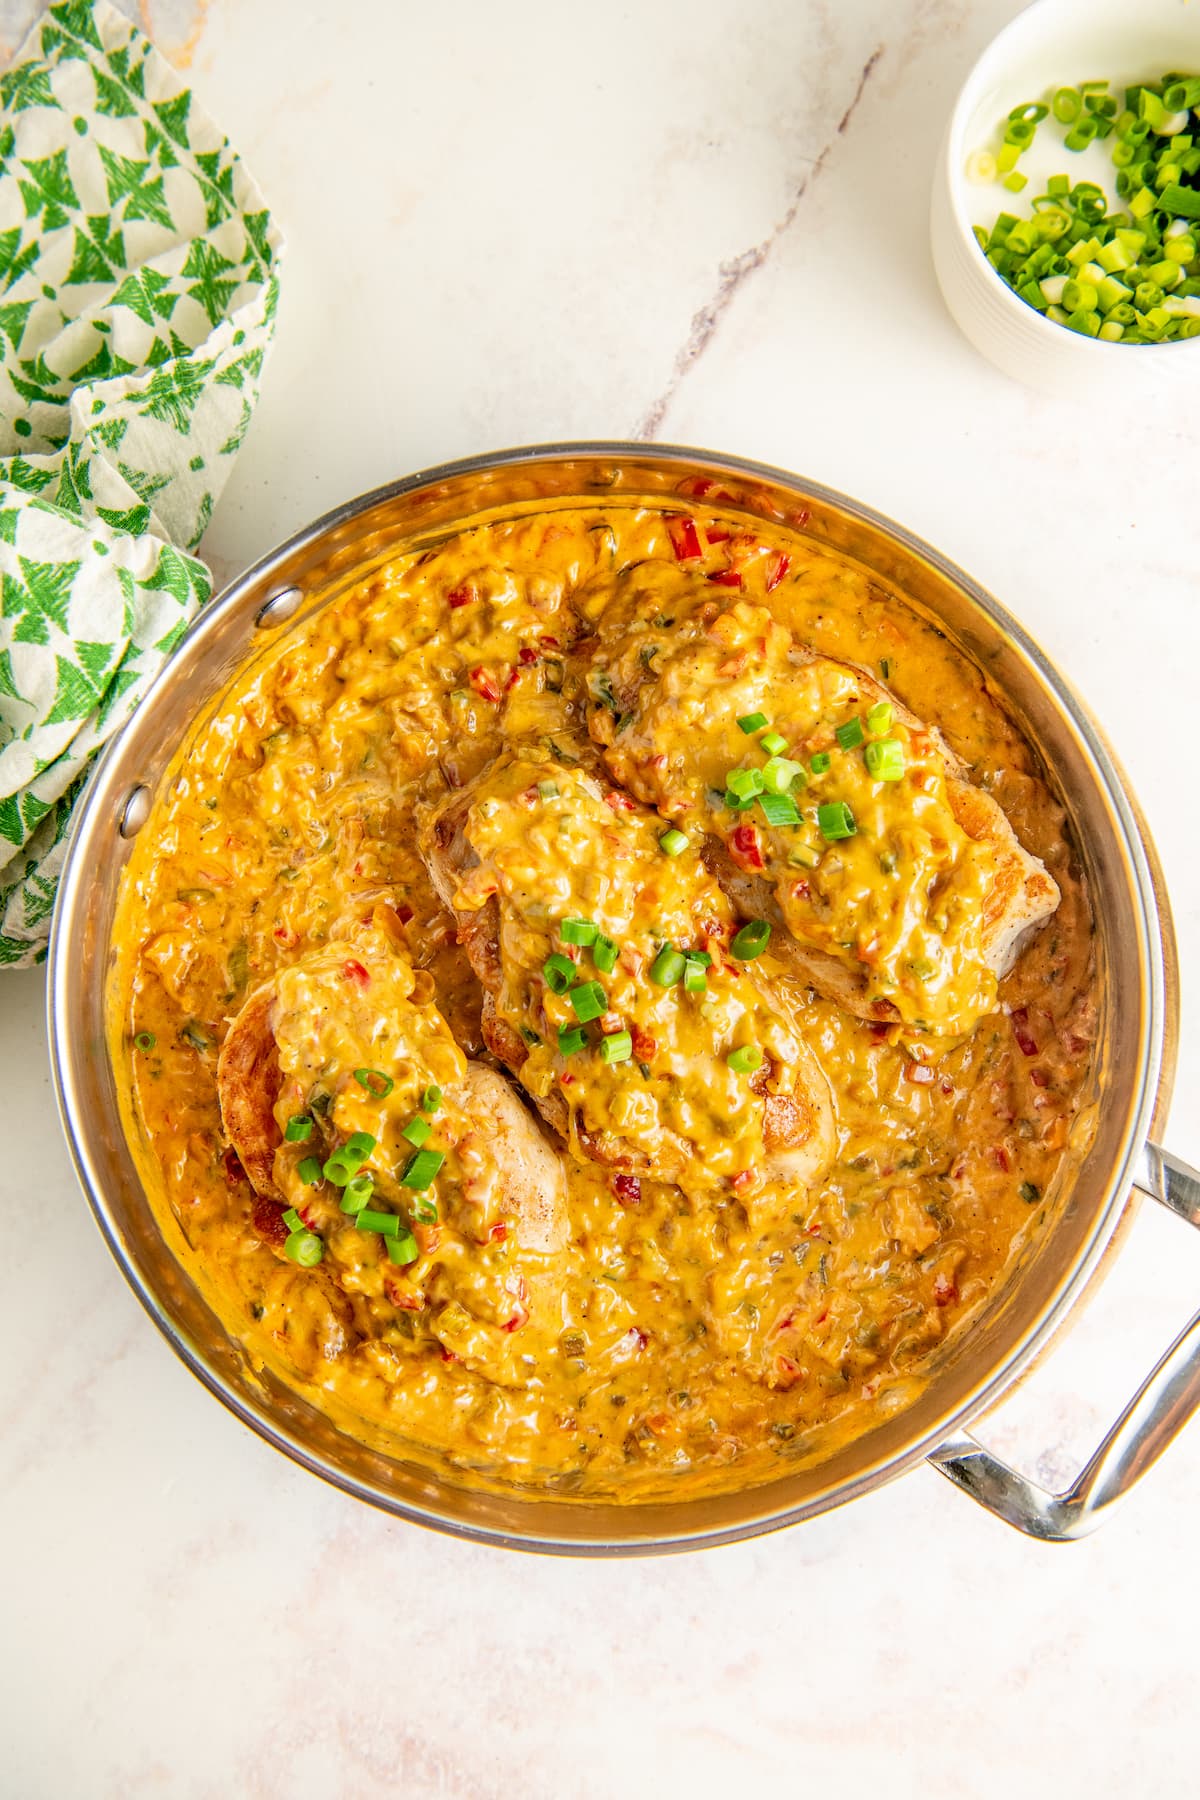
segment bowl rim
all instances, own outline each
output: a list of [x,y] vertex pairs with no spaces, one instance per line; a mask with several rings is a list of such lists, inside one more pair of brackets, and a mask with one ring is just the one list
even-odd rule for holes
[[[1100,351],[1118,353],[1123,344],[1073,331],[1051,320],[1022,300],[991,266],[975,238],[973,222],[967,217],[966,194],[970,187],[963,169],[968,114],[974,110],[979,90],[996,64],[1003,65],[1005,51],[1059,4],[1059,0],[1030,0],[986,45],[966,75],[949,116],[941,154],[950,215],[975,269],[1014,321],[1048,347],[1053,346],[1071,356]],[[1165,354],[1190,348],[1194,355],[1200,355],[1200,333],[1192,338],[1161,343],[1124,346],[1125,350],[1156,353],[1160,361]],[[1062,10],[1077,10],[1080,0],[1062,0]]]
[[[629,460],[686,466],[686,472],[772,482],[882,533],[953,585],[1008,638],[1031,664],[1086,749],[1129,852],[1132,881],[1141,910],[1141,983],[1145,998],[1140,1075],[1117,1162],[1085,1242],[1043,1311],[1025,1327],[1010,1354],[983,1374],[967,1395],[897,1454],[880,1455],[833,1487],[797,1504],[768,1505],[745,1520],[713,1528],[650,1531],[649,1516],[688,1506],[688,1501],[636,1504],[592,1502],[631,1522],[647,1518],[646,1532],[596,1538],[497,1529],[403,1499],[338,1467],[260,1404],[236,1392],[171,1317],[129,1245],[111,1209],[87,1134],[77,1128],[68,1054],[73,990],[71,951],[87,914],[93,871],[85,853],[88,834],[106,801],[129,721],[102,751],[71,825],[48,953],[47,1011],[54,1090],[75,1173],[109,1250],[139,1302],[185,1365],[215,1397],[271,1446],[336,1488],[391,1515],[468,1540],[539,1553],[596,1557],[663,1554],[741,1541],[829,1512],[914,1468],[1000,1400],[1059,1330],[1092,1281],[1118,1228],[1157,1101],[1163,1060],[1175,1059],[1164,991],[1164,943],[1173,930],[1164,895],[1156,892],[1137,815],[1115,762],[1068,681],[1003,605],[955,563],[890,517],[836,490],[776,466],[692,446],[619,440],[580,440],[514,447],[434,465],[344,501],[258,558],[204,607],[154,682],[151,699],[179,664],[199,653],[241,601],[256,592],[260,606],[273,570],[336,529],[390,501],[456,478],[540,463]],[[734,1492],[768,1496],[774,1483]]]

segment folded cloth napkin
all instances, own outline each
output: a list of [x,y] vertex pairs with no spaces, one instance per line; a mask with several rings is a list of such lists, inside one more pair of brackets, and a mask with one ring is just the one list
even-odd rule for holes
[[208,571],[194,555],[253,413],[264,356],[272,335],[282,243],[253,181],[224,138],[148,40],[104,0],[68,0],[49,7],[0,83],[0,966],[42,961],[69,816],[93,755],[126,719],[213,586]]

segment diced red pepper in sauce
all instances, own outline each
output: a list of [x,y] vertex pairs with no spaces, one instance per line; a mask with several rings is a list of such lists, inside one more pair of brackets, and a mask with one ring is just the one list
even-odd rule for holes
[[1011,1013],[1015,1041],[1024,1056],[1032,1058],[1039,1054],[1039,1047],[1030,1034],[1028,1028],[1028,1010],[1022,1006]]
[[910,1061],[905,1064],[904,1072],[905,1078],[910,1082],[916,1085],[933,1085],[935,1078],[935,1070],[929,1065],[914,1061]]
[[508,1235],[508,1227],[506,1221],[499,1221],[491,1226],[487,1237],[492,1243],[504,1242]]
[[265,1197],[260,1196],[255,1199],[252,1214],[253,1230],[265,1241],[281,1248],[289,1234],[283,1218],[283,1209],[273,1201]]
[[400,1310],[413,1311],[422,1311],[425,1305],[425,1297],[423,1292],[416,1289],[403,1287],[400,1283],[388,1276],[384,1277],[384,1288],[390,1302]]
[[483,699],[496,704],[502,697],[491,673],[480,665],[470,670],[469,675],[470,684]]
[[404,903],[400,903],[394,910],[399,921],[402,926],[406,926],[415,916],[412,908]]
[[959,1291],[951,1278],[941,1271],[935,1275],[933,1286],[934,1298],[938,1306],[943,1307],[957,1302],[959,1298]]
[[729,529],[720,523],[715,521],[704,523],[704,536],[710,546],[728,541],[731,535]]
[[511,670],[505,684],[505,691],[510,691],[517,683],[519,679],[519,670],[515,668]]
[[538,661],[538,653],[529,646],[523,646],[519,649],[518,658],[521,664],[528,666],[534,664]]
[[711,584],[726,588],[739,589],[743,586],[743,578],[739,571],[732,569],[714,571],[707,578]]
[[611,1179],[611,1185],[614,1193],[623,1206],[630,1206],[640,1204],[642,1196],[640,1178],[624,1174],[615,1174]]
[[468,604],[476,597],[474,589],[468,585],[464,584],[451,590],[447,595],[447,605],[449,609],[454,610],[460,609]]
[[703,553],[696,521],[690,517],[672,518],[667,521],[667,527],[676,559],[680,561],[687,561],[699,559]]
[[363,964],[353,959],[349,959],[343,964],[342,973],[344,978],[352,982],[365,992],[370,987],[371,981],[369,973]]
[[611,790],[604,795],[605,802],[614,813],[635,811],[635,804],[631,797],[617,790]]
[[1002,1145],[993,1145],[990,1152],[992,1159],[1000,1170],[1005,1173],[1011,1172],[1011,1161],[1007,1149]]
[[790,556],[781,552],[775,559],[772,569],[766,580],[766,591],[771,592],[777,587],[787,573],[790,566]]
[[730,837],[730,852],[734,860],[744,869],[754,871],[765,869],[765,862],[757,828],[749,824],[743,824],[736,827]]
[[637,1061],[649,1063],[656,1054],[658,1047],[656,1037],[634,1022],[630,1027],[634,1057]]

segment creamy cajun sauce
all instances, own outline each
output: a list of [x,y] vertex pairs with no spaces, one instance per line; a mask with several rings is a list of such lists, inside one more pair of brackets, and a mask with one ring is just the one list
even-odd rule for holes
[[[919,1393],[932,1358],[993,1292],[1045,1205],[1085,1091],[1097,1025],[1088,899],[1057,808],[1026,746],[969,662],[903,602],[798,535],[698,511],[680,569],[681,516],[617,505],[559,509],[489,523],[392,563],[304,623],[227,690],[177,758],[123,878],[112,989],[113,1029],[141,1139],[159,1176],[153,1198],[180,1226],[188,1269],[252,1355],[360,1435],[481,1479],[633,1501],[759,1482],[868,1429]],[[589,662],[607,610],[626,604],[629,582],[700,583],[737,571],[741,594],[820,654],[880,670],[899,700],[936,727],[1060,886],[1059,909],[992,995],[970,946],[969,1006],[990,1008],[959,1038],[860,1020],[781,972],[768,947],[749,975],[717,969],[705,1000],[643,988],[627,965],[618,1007],[656,1047],[568,1105],[571,1122],[695,1147],[712,1180],[629,1180],[551,1140],[566,1172],[567,1242],[547,1248],[506,1227],[461,1085],[468,1058],[485,1060],[479,986],[417,848],[430,812],[506,752],[538,758],[543,839],[515,841],[502,817],[484,850],[515,892],[558,867],[557,910],[601,907],[614,936],[682,937],[684,866],[664,859],[647,895],[648,844],[633,844],[636,893],[563,797],[596,760],[587,735]],[[448,1159],[432,1192],[444,1196],[415,1263],[396,1271],[375,1234],[355,1231],[333,1195],[298,1182],[304,1144],[281,1146],[275,1179],[327,1246],[319,1268],[302,1268],[282,1255],[275,1208],[254,1194],[224,1136],[215,1080],[218,1050],[247,995],[276,978],[276,1034],[284,1076],[279,1125],[326,1079],[337,1131],[370,1133],[380,1195],[424,1081],[452,1096],[434,1120]],[[722,1056],[742,1035],[815,1062],[833,1099],[832,1160],[811,1183],[733,1178],[769,1168],[752,1102]],[[382,984],[360,1009],[331,1002],[351,960]],[[860,910],[889,877],[855,843],[852,871]],[[395,1086],[384,1096],[349,1079],[352,1067],[388,1065]],[[532,934],[522,954],[536,966],[544,925],[525,908],[506,929]],[[525,991],[502,994],[498,1009],[534,1034]],[[527,1083],[553,1083],[560,1065],[533,1044]],[[952,840],[966,890],[974,879],[971,852]],[[729,903],[706,891],[721,926]]]

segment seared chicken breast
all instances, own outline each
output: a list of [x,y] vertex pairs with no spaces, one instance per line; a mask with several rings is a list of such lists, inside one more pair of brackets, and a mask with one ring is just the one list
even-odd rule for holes
[[833,1156],[833,1119],[828,1087],[782,997],[771,995],[730,950],[736,927],[730,905],[693,850],[662,846],[666,823],[581,764],[567,766],[532,750],[503,756],[434,810],[422,829],[421,846],[435,884],[458,921],[460,939],[485,990],[483,1033],[493,1053],[515,1073],[539,1110],[580,1160],[604,1164],[621,1176],[675,1182],[691,1193],[727,1187],[752,1197],[770,1183],[814,1181]]
[[813,653],[758,604],[723,606],[683,571],[675,571],[669,631],[664,628],[663,570],[643,592],[633,570],[620,604],[605,609],[590,661],[590,729],[614,778],[704,846],[705,860],[739,911],[773,926],[772,949],[789,968],[856,1016],[952,1034],[964,1033],[995,1004],[998,979],[1059,904],[1058,888],[1040,861],[1023,849],[996,800],[972,782],[948,746],[864,668]]
[[[379,931],[310,951],[249,996],[229,1029],[218,1060],[218,1091],[226,1133],[257,1193],[293,1211],[324,1248],[319,1273],[359,1305],[421,1314],[420,1330],[491,1378],[512,1385],[522,1373],[511,1336],[537,1306],[553,1314],[560,1257],[568,1243],[565,1174],[560,1156],[500,1073],[463,1056],[425,989],[425,980]],[[263,1226],[282,1249],[287,1232]]]

